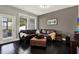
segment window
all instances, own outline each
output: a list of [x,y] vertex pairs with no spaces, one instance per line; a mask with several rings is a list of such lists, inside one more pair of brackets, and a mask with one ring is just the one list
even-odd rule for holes
[[29,29],[37,29],[37,21],[36,17],[30,17],[29,22]]
[[25,18],[20,18],[20,24],[19,31],[22,30],[26,30],[27,28],[27,19]]
[[26,29],[30,30],[37,29],[37,17],[28,15],[26,14],[19,13],[19,23],[20,21],[19,26],[19,31],[24,30],[28,30]]
[[30,19],[30,29],[35,29],[35,19]]

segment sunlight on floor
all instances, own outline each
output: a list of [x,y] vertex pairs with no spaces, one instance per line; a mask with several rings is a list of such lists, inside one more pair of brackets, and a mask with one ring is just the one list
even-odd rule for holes
[[0,53],[5,54],[10,54],[14,53],[14,49],[15,51],[14,46],[13,44],[6,44],[8,45],[3,45],[1,50],[3,51]]
[[[19,54],[29,54],[30,52],[30,47],[26,50],[21,49],[23,48],[19,48]],[[28,52],[28,50],[29,50],[29,51]]]

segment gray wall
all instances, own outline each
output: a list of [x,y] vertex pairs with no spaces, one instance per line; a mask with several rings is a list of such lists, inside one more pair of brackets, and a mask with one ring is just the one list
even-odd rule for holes
[[[74,30],[75,30],[74,20],[78,17],[78,6],[75,6],[71,7],[60,10],[53,12],[42,15],[41,15],[37,18],[39,18],[39,28],[42,29],[54,29],[62,31],[66,33],[70,33],[72,35]],[[52,19],[55,18],[58,20],[58,24],[56,25],[48,26],[47,23],[48,20]]]
[[79,16],[79,4],[78,6],[78,18]]

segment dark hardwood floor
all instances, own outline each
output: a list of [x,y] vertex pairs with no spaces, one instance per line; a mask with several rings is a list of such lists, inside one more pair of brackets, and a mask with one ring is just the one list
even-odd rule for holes
[[1,45],[0,46],[0,54],[68,54],[69,52],[69,47],[66,47],[66,46],[65,42],[54,42],[56,43],[50,42],[48,43],[46,48],[40,47],[30,47],[30,45],[26,43],[21,43],[18,41],[12,43]]

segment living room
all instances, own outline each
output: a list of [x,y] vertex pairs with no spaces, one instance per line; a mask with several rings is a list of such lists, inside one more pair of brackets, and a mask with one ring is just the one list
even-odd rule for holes
[[79,6],[77,5],[0,5],[0,20],[1,18],[0,23],[0,29],[1,27],[0,31],[1,35],[0,33],[0,53],[3,54],[76,54],[78,53],[77,49],[78,45],[78,42],[75,41],[74,36],[76,35],[75,32],[76,31],[78,31],[76,23],[77,23],[76,20],[79,20],[78,17],[78,10]]

